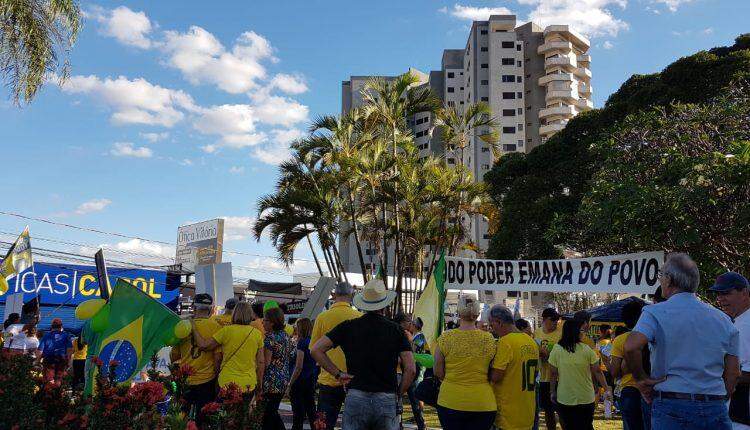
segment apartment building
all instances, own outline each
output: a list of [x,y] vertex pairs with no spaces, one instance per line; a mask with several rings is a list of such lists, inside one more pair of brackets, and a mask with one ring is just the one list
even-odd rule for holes
[[[420,80],[419,85],[429,86],[448,106],[462,107],[481,102],[489,104],[498,123],[500,154],[530,151],[560,130],[578,113],[593,108],[589,51],[590,41],[566,25],[553,25],[543,28],[532,22],[518,26],[514,15],[493,15],[486,21],[474,21],[466,43],[462,49],[448,49],[443,52],[440,70],[425,73],[409,68]],[[433,126],[434,117],[424,112],[408,120],[421,156],[436,154],[444,156],[448,164],[463,163],[480,182],[495,162],[495,156],[489,146],[477,138],[487,130],[478,130],[462,153],[444,144]],[[353,76],[342,84],[342,114],[360,105],[362,101],[359,93],[369,76]],[[489,244],[488,223],[482,216],[464,220],[473,240],[480,250],[486,250]],[[347,238],[341,238],[342,263],[352,272],[360,272],[355,246]],[[366,249],[365,261],[376,264],[377,258],[373,250]]]

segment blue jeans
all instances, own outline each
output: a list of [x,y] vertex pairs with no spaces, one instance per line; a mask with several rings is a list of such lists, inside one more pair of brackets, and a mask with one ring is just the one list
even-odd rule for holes
[[732,425],[728,413],[728,409],[725,400],[705,401],[699,401],[676,399],[663,399],[655,397],[652,403],[652,428],[660,430],[732,430]]
[[333,430],[337,423],[339,414],[346,395],[343,387],[339,386],[335,387],[318,384],[318,412],[322,412],[325,416],[326,422],[326,430]]
[[400,417],[397,411],[397,398],[396,393],[376,392],[367,392],[354,389],[350,389],[347,393],[344,405],[342,428],[348,430],[399,430]]

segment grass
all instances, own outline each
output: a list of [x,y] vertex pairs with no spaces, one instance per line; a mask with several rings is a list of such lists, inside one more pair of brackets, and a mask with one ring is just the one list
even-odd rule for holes
[[[594,428],[597,430],[623,430],[622,422],[619,416],[615,415],[612,419],[605,419],[603,408],[600,404],[596,411],[594,421]],[[441,428],[435,409],[429,406],[425,406],[424,416],[426,424],[428,428]],[[413,423],[413,420],[411,408],[407,402],[405,403],[403,416],[404,422]],[[543,415],[541,416],[539,429],[545,430]],[[561,429],[560,425],[558,424],[557,428]]]

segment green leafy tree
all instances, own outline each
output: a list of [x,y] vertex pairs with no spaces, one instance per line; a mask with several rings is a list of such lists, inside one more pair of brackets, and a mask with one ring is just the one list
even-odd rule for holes
[[0,70],[16,104],[30,103],[46,80],[52,75],[57,74],[62,81],[68,76],[69,68],[67,56],[76,39],[81,27],[79,6],[75,0],[0,0]]

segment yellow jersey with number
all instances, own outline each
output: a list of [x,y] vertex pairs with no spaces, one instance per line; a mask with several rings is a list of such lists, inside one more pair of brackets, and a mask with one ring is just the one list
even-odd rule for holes
[[[557,329],[549,333],[545,333],[543,327],[536,330],[534,334],[534,338],[540,349],[544,348],[548,352],[550,352],[556,343],[560,340],[562,333],[562,324],[558,323]],[[549,364],[540,359],[539,376],[539,382],[549,382],[551,372]]]
[[497,383],[493,387],[498,409],[495,425],[504,430],[528,430],[533,426],[536,412],[535,395],[536,376],[539,366],[539,350],[536,342],[524,333],[510,333],[500,338],[497,342],[497,348],[492,368],[505,371],[502,380]]

